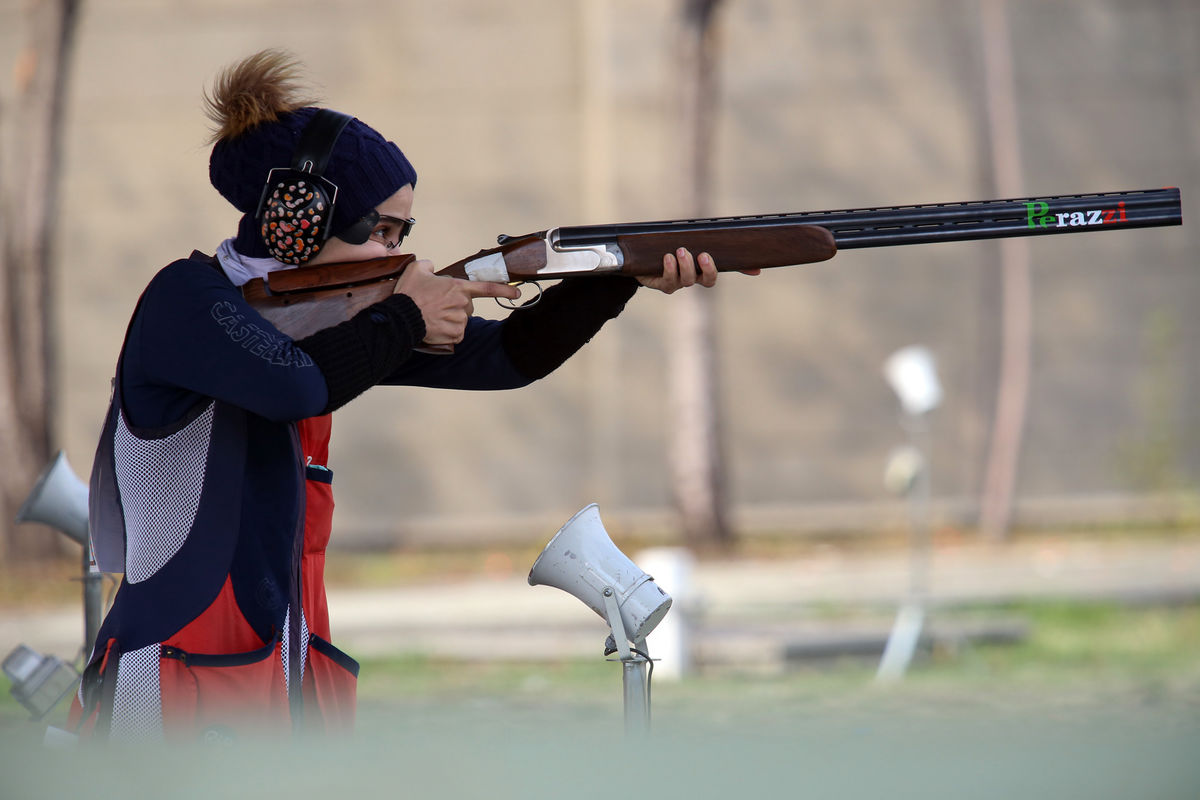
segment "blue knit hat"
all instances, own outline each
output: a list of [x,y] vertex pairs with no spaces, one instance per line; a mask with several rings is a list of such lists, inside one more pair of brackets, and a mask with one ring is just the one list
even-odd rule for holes
[[[252,258],[270,256],[262,239],[255,216],[270,169],[291,166],[302,132],[317,110],[311,106],[278,116],[277,120],[260,124],[237,136],[219,140],[211,151],[209,168],[211,184],[243,215],[235,242],[237,251]],[[416,171],[395,143],[385,140],[375,129],[353,118],[338,137],[323,175],[339,188],[332,223],[332,231],[335,236],[356,222],[406,184],[416,185]]]

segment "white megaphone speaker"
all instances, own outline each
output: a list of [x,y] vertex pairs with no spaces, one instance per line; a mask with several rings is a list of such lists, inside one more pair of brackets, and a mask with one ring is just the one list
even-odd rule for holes
[[82,569],[84,620],[84,654],[90,654],[100,627],[104,606],[100,585],[102,577],[98,572],[92,560],[89,538],[89,486],[75,474],[64,453],[60,450],[50,465],[44,470],[16,516],[15,521],[45,524],[58,530],[82,546]]
[[62,532],[75,541],[86,547],[88,543],[89,512],[88,505],[89,488],[73,471],[63,451],[59,451],[53,462],[42,474],[16,516],[16,522],[32,522],[46,524]]
[[[574,595],[609,623],[617,640],[643,641],[665,616],[672,603],[671,597],[616,547],[602,524],[597,505],[593,503],[576,513],[554,536],[533,564],[528,579],[529,585],[550,585]],[[608,612],[614,603],[619,612],[619,622],[624,631],[617,630]]]

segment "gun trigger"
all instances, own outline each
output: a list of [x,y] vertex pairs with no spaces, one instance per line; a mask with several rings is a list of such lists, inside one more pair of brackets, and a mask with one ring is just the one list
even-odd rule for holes
[[502,234],[497,237],[497,244],[502,246],[506,244],[515,238],[507,234]]

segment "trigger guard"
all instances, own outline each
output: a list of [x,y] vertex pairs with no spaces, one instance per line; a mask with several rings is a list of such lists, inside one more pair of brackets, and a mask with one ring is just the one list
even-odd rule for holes
[[508,285],[520,287],[531,284],[537,289],[537,294],[530,300],[517,305],[516,301],[506,298],[498,297],[494,298],[496,303],[503,308],[510,310],[518,310],[531,307],[537,304],[541,299],[543,294],[543,290],[540,284],[535,281],[525,281],[511,281]]

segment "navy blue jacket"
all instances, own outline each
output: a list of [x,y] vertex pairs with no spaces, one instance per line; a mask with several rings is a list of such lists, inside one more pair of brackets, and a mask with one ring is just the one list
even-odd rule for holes
[[[629,278],[583,278],[564,281],[546,291],[537,306],[514,313],[503,321],[472,318],[453,355],[429,355],[413,351],[425,333],[417,309],[400,294],[343,324],[296,343],[261,317],[212,260],[198,254],[165,267],[150,281],[133,316],[118,366],[117,389],[92,474],[92,535],[121,547],[127,535],[129,497],[120,498],[118,473],[125,469],[125,486],[132,486],[141,472],[162,472],[163,465],[144,467],[113,451],[114,431],[123,428],[126,442],[167,442],[198,419],[207,426],[202,448],[192,446],[202,478],[198,506],[172,522],[179,530],[170,550],[137,582],[124,581],[98,640],[116,638],[124,653],[163,640],[195,618],[215,597],[229,575],[245,618],[265,640],[278,630],[295,594],[294,558],[303,526],[305,473],[293,422],[330,411],[374,383],[474,390],[516,389],[551,372],[621,310],[638,285]],[[135,491],[164,493],[164,500],[138,498],[148,507],[176,501],[170,479]]]

